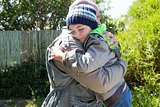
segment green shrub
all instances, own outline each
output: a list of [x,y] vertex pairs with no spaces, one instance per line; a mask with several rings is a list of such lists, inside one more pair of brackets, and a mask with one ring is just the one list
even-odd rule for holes
[[133,99],[132,100],[132,106],[135,107],[159,107],[160,105],[160,78],[159,80],[160,76],[159,74],[155,74],[154,72],[147,71],[149,72],[147,72],[143,74],[143,79],[144,77],[146,81],[145,86],[140,86],[136,87],[136,85],[132,90],[132,95]]
[[46,97],[49,91],[49,82],[48,80],[46,68],[44,62],[43,64],[39,64],[37,61],[32,58],[29,58],[31,59],[27,62],[25,62],[20,65],[18,65],[15,67],[8,68],[8,70],[6,71],[1,71],[0,74],[0,98],[24,98],[22,99],[27,98],[25,99],[31,98],[35,98]]
[[141,78],[141,76],[144,72],[145,71],[151,71],[157,73],[159,73],[160,69],[160,23],[160,8],[156,7],[160,6],[160,2],[157,0],[156,1],[152,0],[148,0],[140,1],[142,0],[138,0],[130,8],[128,18],[129,16],[129,28],[124,31],[118,32],[118,36],[117,38],[121,45],[122,49],[122,58],[123,58],[128,62],[128,66],[127,70],[126,79],[131,86],[138,85],[136,86],[142,85],[147,81],[143,78]]
[[123,31],[119,31],[117,35],[117,38],[121,45],[122,58],[126,60],[128,64],[127,71],[125,78],[132,91],[132,95],[133,99],[132,106],[135,107],[159,107],[160,105],[160,74],[160,8],[160,4],[159,0],[137,0],[130,9],[129,12],[127,19],[129,23],[128,28]]
[[140,85],[141,83],[141,85],[145,82],[144,78],[141,78],[141,74],[145,73],[142,71],[147,71],[154,70],[155,73],[159,73],[160,69],[159,67],[160,65],[160,44],[160,40],[159,35],[155,35],[151,34],[152,35],[146,35],[140,32],[133,34],[133,33],[129,31],[127,32],[119,32],[118,35],[118,39],[120,43],[122,48],[121,53],[122,51],[122,58],[124,58],[128,63],[126,78],[131,85],[136,85],[134,84]]

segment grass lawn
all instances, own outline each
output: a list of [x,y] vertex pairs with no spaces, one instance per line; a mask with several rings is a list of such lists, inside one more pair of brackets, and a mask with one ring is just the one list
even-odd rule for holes
[[44,99],[44,98],[40,99],[28,100],[19,99],[15,99],[5,100],[0,100],[0,107],[40,107]]

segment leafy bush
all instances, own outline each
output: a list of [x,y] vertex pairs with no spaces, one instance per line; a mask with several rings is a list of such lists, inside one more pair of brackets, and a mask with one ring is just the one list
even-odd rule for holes
[[[148,0],[141,2],[143,1],[138,0],[131,8],[129,12],[133,14],[129,14],[130,16],[129,22],[129,27],[127,30],[120,32],[118,32],[118,41],[120,42],[122,49],[122,56],[128,63],[128,71],[126,77],[126,78],[130,84],[130,85],[134,86],[135,84],[138,85],[143,85],[146,80],[143,78],[141,78],[141,74],[143,74],[145,70],[146,71],[151,71],[157,73],[159,73],[160,69],[160,24],[160,9],[154,8],[149,10],[148,9],[148,14],[146,9],[146,3],[148,7],[148,8],[152,8],[152,5],[155,5],[155,2],[150,2],[154,0]],[[137,12],[139,8],[142,9],[138,11],[142,11],[145,10],[146,12],[144,13],[142,14]],[[138,16],[140,15],[144,16],[142,15],[144,14],[148,17],[139,18]],[[157,4],[159,4],[160,2],[156,1]],[[150,10],[152,10],[153,13],[151,14]],[[137,5],[138,3],[138,7]]]
[[143,76],[145,78],[146,82],[145,84],[147,85],[143,86],[134,87],[132,91],[132,95],[133,99],[132,104],[133,107],[159,107],[160,105],[160,78],[159,80],[160,75],[154,73],[154,72],[150,72],[148,73],[144,73]]
[[32,58],[29,58],[31,59],[27,62],[24,62],[24,63],[15,67],[12,67],[10,68],[6,71],[1,71],[0,74],[0,98],[24,98],[22,99],[27,98],[25,99],[31,98],[35,98],[46,97],[49,91],[49,83],[46,70],[45,64],[41,64],[41,65]]
[[128,28],[123,31],[119,31],[117,35],[118,36],[117,38],[121,45],[122,58],[126,60],[128,63],[127,72],[125,76],[125,78],[130,87],[131,87],[133,99],[132,106],[135,107],[159,107],[160,105],[160,78],[159,80],[160,74],[160,22],[160,1],[158,0],[137,0],[130,9],[128,14],[127,19],[129,23]]

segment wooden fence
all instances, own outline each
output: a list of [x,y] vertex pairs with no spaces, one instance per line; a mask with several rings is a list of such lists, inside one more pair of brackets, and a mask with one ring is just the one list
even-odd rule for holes
[[45,31],[0,31],[0,71],[1,69],[5,69],[7,68],[15,65],[20,64],[25,61],[30,57],[32,56],[39,60],[44,58],[45,54],[45,51],[47,47],[61,32],[61,30],[53,31],[55,30],[49,30]]

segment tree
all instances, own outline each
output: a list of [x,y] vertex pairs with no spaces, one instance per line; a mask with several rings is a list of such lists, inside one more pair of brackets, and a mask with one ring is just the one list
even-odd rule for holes
[[4,28],[4,30],[35,30],[39,28],[40,30],[53,29],[57,29],[58,25],[60,27],[64,25],[65,25],[65,18],[67,14],[69,5],[71,4],[72,0],[2,0],[0,3],[2,8],[2,12],[0,14],[0,26],[1,24]]
[[[2,10],[0,13],[0,25],[3,30],[45,30],[49,29],[52,30],[59,29],[66,24],[65,21],[66,16],[68,12],[68,9],[70,5],[74,0],[2,0],[0,3]],[[109,5],[110,1],[108,3],[108,5],[107,5],[105,0],[92,0],[99,6],[101,17],[101,21],[106,24],[108,29],[107,30],[111,31],[113,34],[115,31],[116,27],[111,19],[106,15],[105,16],[105,11],[110,9]]]

